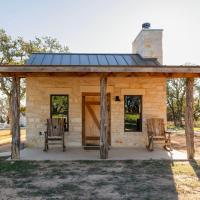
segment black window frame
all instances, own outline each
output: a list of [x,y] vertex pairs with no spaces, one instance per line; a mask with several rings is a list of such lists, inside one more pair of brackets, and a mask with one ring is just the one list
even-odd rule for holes
[[[143,130],[143,119],[142,121],[143,114],[142,116],[143,110],[143,96],[141,95],[124,95],[124,132],[142,132]],[[125,112],[126,108],[125,110],[125,100],[126,96],[129,96],[140,97],[141,107],[141,112],[139,113],[140,115],[140,130],[135,130],[137,131],[131,130],[126,130],[125,127],[125,115],[128,114],[137,114],[135,113],[129,113]]]
[[[65,131],[69,131],[69,95],[67,94],[51,94],[50,97],[50,118],[52,118],[52,97],[55,96],[66,96],[68,101],[67,106],[67,121],[65,123]],[[67,123],[67,128],[66,126]]]

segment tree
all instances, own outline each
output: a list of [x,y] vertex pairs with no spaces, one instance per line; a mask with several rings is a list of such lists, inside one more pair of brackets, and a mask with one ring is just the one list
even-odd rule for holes
[[[186,79],[169,79],[167,83],[167,100],[168,110],[167,114],[168,120],[173,121],[175,126],[183,126],[183,122],[185,110],[185,104],[186,84]],[[200,117],[200,83],[198,79],[197,78],[194,82],[194,114],[193,112],[194,120],[197,121],[198,121]]]
[[185,79],[181,78],[177,79],[169,79],[167,82],[167,96],[168,114],[168,118],[169,120],[173,120],[175,126],[183,126],[183,123],[182,118],[184,117],[185,103],[185,96],[186,90],[185,83],[186,83]]
[[8,104],[6,99],[5,96],[1,96],[0,99],[0,123],[2,123],[6,121],[7,114],[7,110]]
[[[175,79],[169,79],[167,82],[167,105],[168,107],[167,112],[167,116],[168,120],[173,121],[175,126],[183,126],[183,122],[185,110],[186,104],[185,106],[186,92],[186,79],[182,78],[179,78]],[[200,81],[197,79],[195,79],[194,82],[194,110],[193,108],[194,114],[193,112],[194,120],[197,121],[199,119],[200,115]],[[190,66],[192,66],[196,65],[191,63],[186,63],[183,65]]]
[[[0,30],[0,64],[24,64],[30,55],[34,52],[68,52],[68,49],[69,50],[67,46],[63,46],[59,43],[57,39],[50,37],[40,37],[42,38],[37,37],[33,40],[26,41],[21,37],[14,39],[5,32],[5,30],[1,29]],[[3,94],[7,97],[8,105],[8,122],[10,122],[11,98],[11,92],[12,78],[10,77],[1,77],[0,80],[0,89]],[[21,79],[20,98],[24,98],[25,94],[25,79]]]
[[194,85],[195,94],[194,97],[194,119],[196,123],[199,119],[200,117],[200,82],[197,78]]

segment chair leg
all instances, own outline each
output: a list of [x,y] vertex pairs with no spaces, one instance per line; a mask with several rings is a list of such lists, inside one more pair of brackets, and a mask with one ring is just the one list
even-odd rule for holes
[[164,149],[167,151],[172,151],[171,141],[170,138],[167,138],[165,141]]
[[150,151],[154,151],[154,143],[153,138],[152,136],[151,141]]
[[63,148],[63,152],[65,152],[66,146],[65,148],[64,141],[62,146]]
[[151,137],[149,137],[149,143],[146,147],[148,151],[153,151],[153,138]]
[[170,151],[174,150],[172,149],[171,140],[169,140],[169,147]]
[[64,145],[63,148],[63,152],[65,152],[66,147]]
[[170,134],[168,139],[169,143],[169,147],[170,151],[174,150],[172,149],[171,140],[171,136]]
[[44,137],[45,135],[44,142],[44,150],[43,151],[47,152],[48,148],[48,134],[45,130],[45,134]]
[[150,138],[148,138],[148,145],[146,145],[147,150],[149,151],[150,149],[149,150],[150,146],[150,141],[151,143]]
[[66,148],[65,145],[64,137],[63,136],[62,142],[63,152],[64,152]]
[[47,142],[45,138],[44,146],[44,150],[42,151],[47,152],[48,148]]

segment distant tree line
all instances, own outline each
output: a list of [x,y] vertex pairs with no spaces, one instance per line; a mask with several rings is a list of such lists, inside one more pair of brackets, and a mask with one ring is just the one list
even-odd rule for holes
[[[176,79],[169,79],[167,82],[167,115],[168,121],[173,121],[175,126],[178,127],[183,127],[184,125],[184,117],[186,102],[185,104],[186,86],[186,80],[183,78],[180,78]],[[200,83],[198,79],[195,80],[194,89],[194,119],[197,123],[200,117]]]

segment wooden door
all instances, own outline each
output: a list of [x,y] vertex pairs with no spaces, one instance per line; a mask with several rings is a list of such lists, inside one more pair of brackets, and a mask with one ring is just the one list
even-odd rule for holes
[[[100,135],[100,94],[98,93],[94,93],[90,94],[84,93],[83,96],[82,114],[83,120],[82,119],[83,124],[82,131],[83,129],[82,136],[82,143],[84,147],[92,148],[99,147]],[[110,96],[111,95],[107,94],[107,99],[108,119],[109,122],[108,127],[108,143],[110,146],[111,142],[110,125]]]

